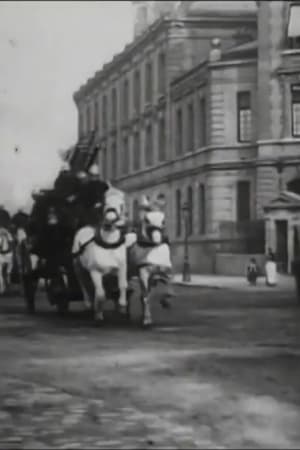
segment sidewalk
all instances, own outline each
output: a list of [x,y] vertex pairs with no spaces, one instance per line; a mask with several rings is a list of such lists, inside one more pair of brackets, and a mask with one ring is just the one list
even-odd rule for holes
[[284,275],[278,274],[278,282],[276,287],[270,287],[265,285],[265,277],[259,277],[256,286],[250,286],[245,277],[239,276],[226,276],[210,274],[205,275],[193,274],[192,273],[190,282],[182,282],[182,274],[175,274],[173,278],[174,284],[183,286],[198,287],[205,287],[219,289],[228,289],[265,291],[274,290],[274,289],[286,292],[295,292],[295,282],[293,276],[289,275]]

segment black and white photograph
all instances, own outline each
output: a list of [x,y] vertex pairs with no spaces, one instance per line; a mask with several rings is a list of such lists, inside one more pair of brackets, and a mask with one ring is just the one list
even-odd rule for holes
[[300,449],[300,2],[287,0],[133,1],[2,1],[0,7],[0,450],[61,449]]

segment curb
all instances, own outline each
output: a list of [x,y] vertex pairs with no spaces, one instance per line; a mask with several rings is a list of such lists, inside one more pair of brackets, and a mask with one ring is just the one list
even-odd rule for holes
[[222,289],[231,288],[229,287],[223,287],[218,285],[200,284],[193,284],[188,282],[178,281],[174,281],[173,284],[179,286],[193,288],[203,288],[218,289]]

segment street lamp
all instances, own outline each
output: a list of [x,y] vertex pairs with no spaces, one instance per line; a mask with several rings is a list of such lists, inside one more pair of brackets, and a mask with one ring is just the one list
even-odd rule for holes
[[182,208],[183,213],[184,217],[185,230],[184,247],[184,256],[183,271],[182,278],[183,282],[190,282],[191,280],[190,268],[189,257],[188,234],[189,236],[189,218],[190,212],[189,203],[185,202]]

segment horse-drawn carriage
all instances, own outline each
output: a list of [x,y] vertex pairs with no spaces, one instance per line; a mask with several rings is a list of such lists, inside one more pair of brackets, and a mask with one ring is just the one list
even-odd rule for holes
[[[63,171],[55,182],[53,189],[41,191],[35,194],[33,207],[25,228],[24,236],[19,239],[19,255],[25,300],[29,312],[35,312],[35,295],[38,282],[41,278],[45,280],[45,288],[50,305],[55,305],[59,313],[66,314],[72,301],[83,301],[88,308],[92,309],[96,320],[103,321],[103,302],[107,299],[114,300],[117,312],[128,319],[130,315],[130,298],[133,290],[139,289],[139,296],[143,309],[143,324],[148,325],[152,322],[148,296],[149,290],[158,280],[165,282],[165,277],[161,271],[147,270],[162,265],[171,266],[168,245],[164,242],[154,242],[158,234],[164,229],[164,214],[149,210],[144,232],[144,238],[138,233],[126,233],[125,196],[122,192],[96,177],[79,176]],[[131,271],[137,259],[142,263],[136,273]],[[138,281],[133,289],[132,277]],[[154,244],[149,245],[153,234]],[[149,238],[146,243],[145,236]]]

